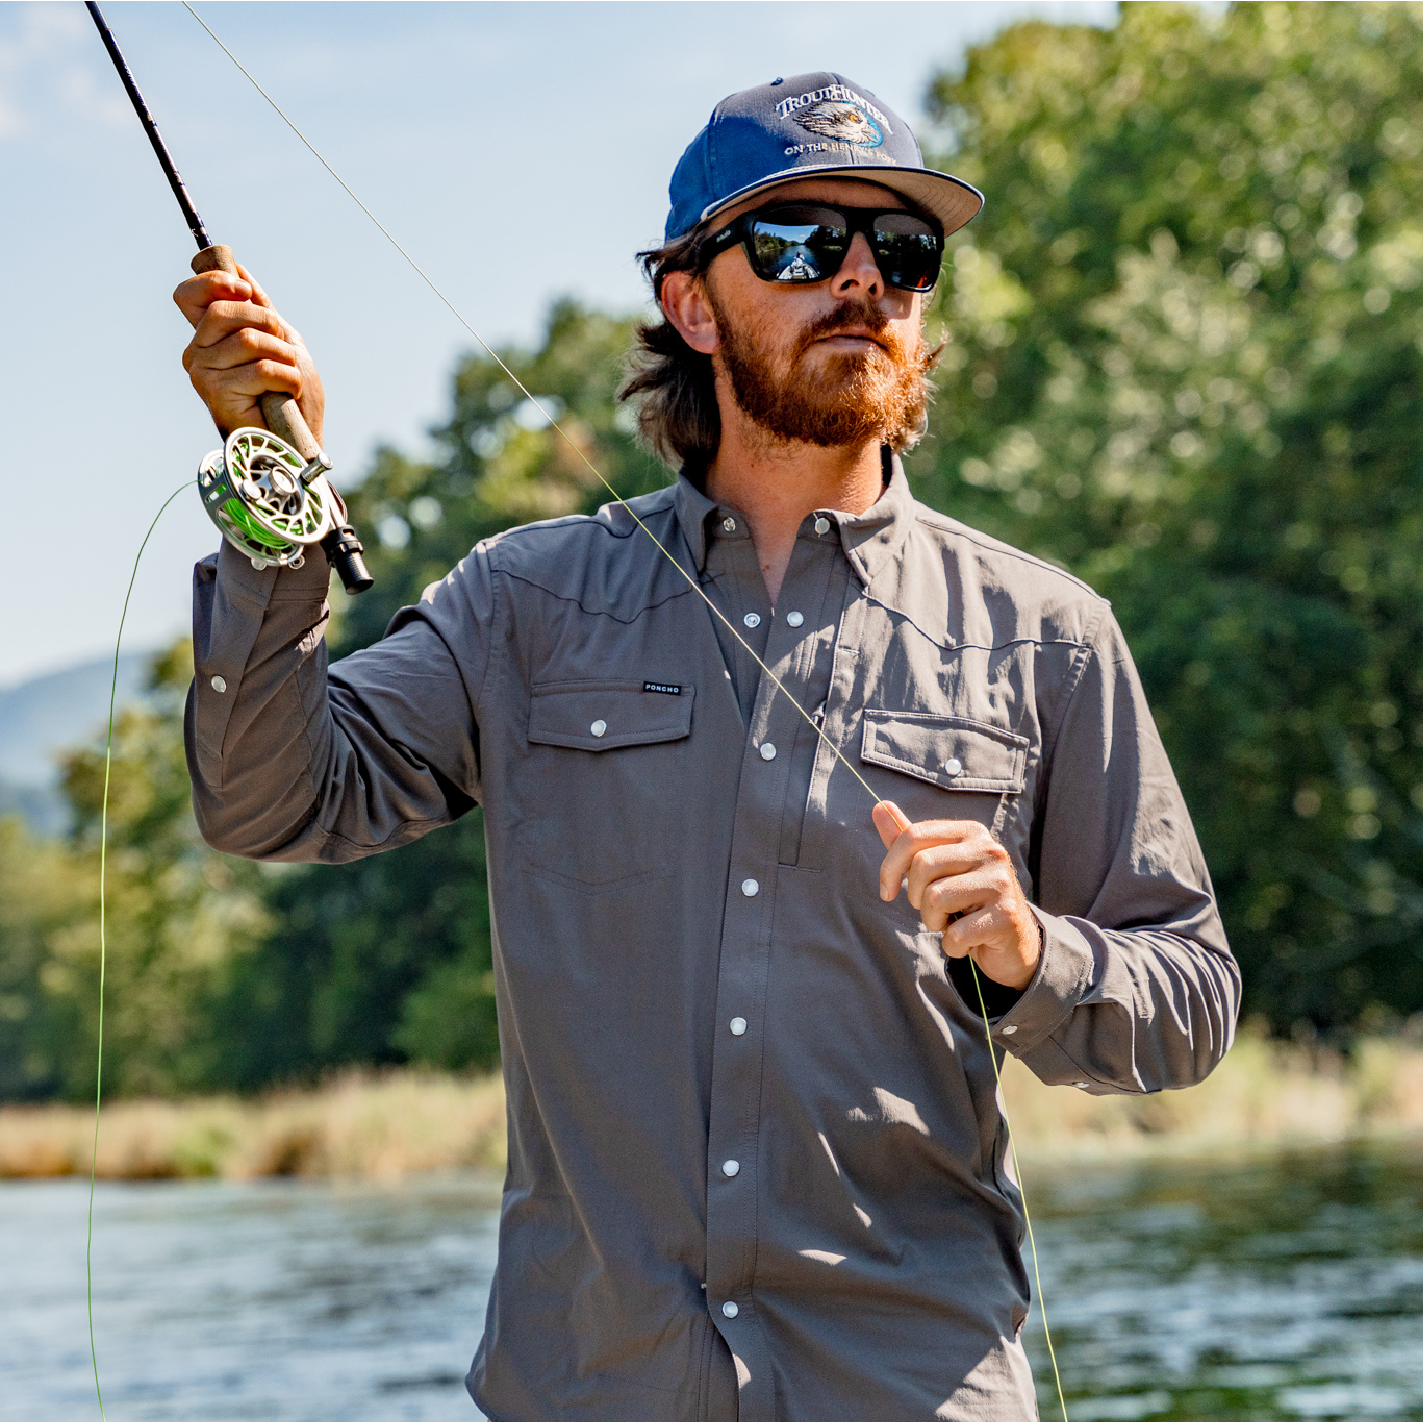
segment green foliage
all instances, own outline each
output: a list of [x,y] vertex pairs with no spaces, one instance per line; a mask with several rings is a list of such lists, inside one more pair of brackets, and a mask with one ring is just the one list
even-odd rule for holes
[[931,101],[958,148],[943,163],[987,191],[984,214],[960,236],[936,310],[950,327],[931,439],[910,462],[920,497],[1003,538],[1062,562],[1114,599],[1202,838],[1246,979],[1246,1003],[1281,1026],[1300,1018],[1337,1026],[1369,1011],[1415,1012],[1423,1003],[1423,627],[1419,541],[1423,531],[1423,354],[1423,22],[1412,6],[1240,5],[1215,19],[1190,6],[1126,5],[1114,31],[1026,23],[971,53],[964,73],[936,79]]
[[[222,993],[227,976],[266,931],[256,867],[213,853],[202,844],[193,821],[181,730],[181,700],[193,673],[186,642],[155,662],[147,704],[122,713],[115,726],[108,821],[105,1085],[118,1095],[169,1094],[208,1085],[219,1071],[209,1026],[211,1006]],[[105,756],[102,744],[71,753],[64,767],[64,789],[75,816],[70,844],[35,843],[14,820],[0,824],[0,1098],[83,1097],[93,1093],[99,1005],[99,839]]]

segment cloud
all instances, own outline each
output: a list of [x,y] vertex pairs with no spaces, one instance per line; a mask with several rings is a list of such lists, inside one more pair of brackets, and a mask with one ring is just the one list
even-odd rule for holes
[[124,120],[124,97],[120,89],[113,95],[96,83],[96,62],[105,58],[85,14],[76,6],[42,3],[0,4],[0,141],[30,129],[56,100],[66,111],[112,125]]

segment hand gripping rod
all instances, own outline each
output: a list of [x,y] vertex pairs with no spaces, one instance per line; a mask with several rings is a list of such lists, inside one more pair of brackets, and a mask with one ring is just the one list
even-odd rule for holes
[[[237,266],[231,249],[223,244],[213,244],[179,174],[154,119],[95,0],[86,0],[86,5],[199,248],[190,265],[196,274],[216,270],[237,275]],[[282,392],[267,392],[261,395],[259,404],[268,429],[294,448],[308,464],[322,454],[319,445],[306,423],[295,398]],[[352,526],[342,523],[322,540],[322,546],[348,593],[358,594],[374,584],[362,558],[363,548]]]

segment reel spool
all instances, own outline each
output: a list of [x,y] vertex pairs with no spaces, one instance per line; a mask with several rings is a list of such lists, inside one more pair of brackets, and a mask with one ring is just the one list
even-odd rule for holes
[[305,546],[319,543],[346,522],[345,504],[325,476],[331,462],[323,455],[308,464],[293,447],[269,431],[254,427],[241,427],[230,434],[223,449],[209,453],[200,464],[197,481],[207,513],[224,537],[250,559],[255,570],[272,566],[296,569],[303,565]]

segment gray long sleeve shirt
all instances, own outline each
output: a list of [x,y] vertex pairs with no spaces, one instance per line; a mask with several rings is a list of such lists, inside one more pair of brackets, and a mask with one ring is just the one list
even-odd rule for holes
[[1240,985],[1188,815],[1109,605],[1076,579],[914,502],[897,461],[882,499],[861,517],[826,510],[804,522],[773,611],[740,513],[713,504],[685,478],[633,507],[824,730],[823,741],[623,508],[516,529],[485,542],[394,619],[384,640],[327,668],[323,634],[328,571],[318,549],[302,571],[257,571],[229,546],[196,568],[195,677],[187,730],[197,816],[212,845],[258,859],[340,862],[406,843],[484,804],[495,975],[510,1127],[497,1273],[469,1388],[493,1418],[1035,1417],[1032,1381],[1018,1336],[1030,1298],[1019,1250],[1024,1226],[984,1026],[905,898],[881,902],[872,801],[832,748],[912,818],[979,819],[1007,847],[1045,933],[1034,981],[992,1024],[993,1049],[1018,1055],[1041,1079],[1098,1092],[1144,1093],[1199,1082],[1231,1043]]

